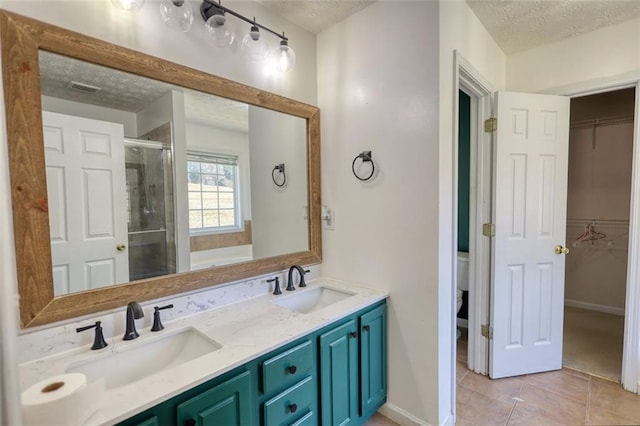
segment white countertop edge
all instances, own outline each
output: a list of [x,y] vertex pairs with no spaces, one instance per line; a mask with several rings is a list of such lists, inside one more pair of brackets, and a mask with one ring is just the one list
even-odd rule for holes
[[[127,419],[184,392],[232,370],[274,350],[381,301],[389,297],[387,292],[328,278],[318,278],[308,282],[306,289],[298,289],[290,294],[283,289],[282,295],[264,295],[243,300],[165,323],[165,330],[158,333],[150,333],[148,328],[140,330],[140,338],[130,342],[124,342],[117,338],[108,339],[112,351],[124,350],[130,345],[138,345],[148,340],[193,328],[222,345],[221,349],[130,384],[107,391],[102,399],[105,403],[86,421],[84,425],[99,425],[114,424]],[[63,374],[66,366],[104,355],[101,351],[90,351],[88,345],[64,353],[43,358],[20,365],[21,374],[30,375],[28,382],[34,383],[54,375]],[[297,313],[272,302],[319,286],[323,286],[351,292],[354,296],[308,314]]]

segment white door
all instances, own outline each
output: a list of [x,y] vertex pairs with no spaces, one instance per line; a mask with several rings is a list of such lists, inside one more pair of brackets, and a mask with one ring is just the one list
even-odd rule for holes
[[569,98],[556,96],[501,92],[496,97],[498,126],[495,145],[494,206],[494,221],[496,228],[492,256],[491,321],[494,336],[490,343],[489,376],[496,378],[560,369],[562,364],[562,345],[565,255],[555,253],[555,246],[565,246],[567,177],[568,163]]
[[124,143],[123,125],[49,112],[43,112],[44,137],[54,284],[54,295],[59,295],[96,288],[129,281],[128,261]]

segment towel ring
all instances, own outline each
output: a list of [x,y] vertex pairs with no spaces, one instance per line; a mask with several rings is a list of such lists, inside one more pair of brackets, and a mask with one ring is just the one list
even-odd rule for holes
[[[372,151],[364,151],[357,155],[354,159],[352,163],[352,171],[355,177],[361,181],[367,181],[371,179],[375,171],[375,165],[372,159]],[[358,159],[361,159],[363,163],[367,162],[371,162],[371,172],[368,176],[364,177],[359,176],[355,170],[355,165]]]
[[[273,168],[272,173],[272,179],[275,185],[279,187],[283,187],[286,183],[287,179],[286,180],[285,165],[286,164],[282,163],[278,164]],[[278,183],[275,174],[277,170],[283,176],[283,180],[282,183]]]

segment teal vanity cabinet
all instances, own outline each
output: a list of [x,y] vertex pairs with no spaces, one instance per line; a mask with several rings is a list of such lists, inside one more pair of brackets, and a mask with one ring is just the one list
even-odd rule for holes
[[386,400],[386,302],[382,301],[298,339],[142,412],[122,422],[121,426],[163,426],[168,425],[191,426],[279,426],[356,425],[363,424]]
[[371,416],[386,400],[386,304],[381,304],[322,333],[319,338],[320,362],[321,417],[323,425],[338,425],[359,424]]
[[317,368],[316,345],[311,335],[292,344],[273,352],[258,360],[258,369],[260,374],[258,402],[260,407],[260,424],[266,426],[274,426],[315,424],[317,420],[317,385],[316,372]]
[[164,426],[169,425],[192,426],[211,426],[215,425],[236,426],[251,425],[255,423],[254,416],[254,405],[252,387],[252,376],[251,371],[240,368],[200,385],[130,418],[119,424],[121,426]]
[[213,426],[218,425],[239,426],[252,424],[252,416],[251,379],[250,372],[246,371],[197,395],[178,405],[176,410],[177,424],[187,426]]

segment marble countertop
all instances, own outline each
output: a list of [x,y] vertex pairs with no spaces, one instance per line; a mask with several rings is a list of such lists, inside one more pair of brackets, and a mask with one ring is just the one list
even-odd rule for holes
[[[164,323],[165,329],[157,333],[151,333],[148,328],[139,330],[140,338],[130,341],[115,340],[105,349],[93,351],[87,346],[29,362],[19,365],[23,389],[42,380],[64,373],[69,365],[88,362],[95,358],[104,357],[106,351],[116,353],[170,334],[193,328],[220,345],[220,349],[179,365],[165,369],[132,383],[106,390],[98,409],[84,424],[91,425],[113,424],[132,416],[288,343],[386,298],[387,293],[354,285],[349,283],[320,277],[308,282],[308,286],[290,294],[285,291],[280,295],[267,294]],[[321,286],[353,293],[353,296],[307,314],[295,312],[273,302]]]

